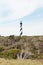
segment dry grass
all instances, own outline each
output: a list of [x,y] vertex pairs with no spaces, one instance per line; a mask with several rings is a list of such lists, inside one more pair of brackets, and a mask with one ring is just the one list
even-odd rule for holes
[[12,60],[4,59],[0,58],[0,65],[43,65],[43,63],[38,60],[24,60],[18,59],[20,60],[16,60],[10,59]]

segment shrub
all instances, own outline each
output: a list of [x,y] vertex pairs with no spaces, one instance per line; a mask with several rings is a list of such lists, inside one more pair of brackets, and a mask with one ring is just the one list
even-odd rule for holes
[[8,58],[11,59],[11,58],[16,59],[17,58],[17,54],[21,52],[20,51],[19,49],[10,49],[10,50],[2,52],[1,54],[0,52],[0,57]]
[[5,48],[0,46],[0,51],[1,53],[4,49]]

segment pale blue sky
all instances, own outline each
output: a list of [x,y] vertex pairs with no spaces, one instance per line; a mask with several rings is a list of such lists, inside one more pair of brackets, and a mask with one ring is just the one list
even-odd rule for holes
[[17,35],[21,34],[20,33],[19,28],[20,30],[20,25],[19,24],[22,19],[23,25],[23,35],[29,35],[27,36],[34,35],[43,35],[43,0],[0,0],[0,35],[5,35],[3,36],[10,35],[14,35],[12,34]]

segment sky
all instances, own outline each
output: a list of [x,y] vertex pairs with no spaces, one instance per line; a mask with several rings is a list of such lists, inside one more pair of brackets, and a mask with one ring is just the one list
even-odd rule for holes
[[36,35],[43,35],[43,0],[0,0],[0,35],[6,36],[11,35],[19,35],[20,33],[20,21],[24,22],[23,23],[23,35],[27,35],[29,36],[33,35],[31,36]]

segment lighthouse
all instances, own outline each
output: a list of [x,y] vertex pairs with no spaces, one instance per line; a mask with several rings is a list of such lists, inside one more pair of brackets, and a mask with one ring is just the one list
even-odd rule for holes
[[20,21],[20,35],[21,37],[23,33],[22,28],[22,21]]

